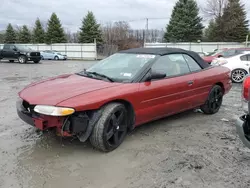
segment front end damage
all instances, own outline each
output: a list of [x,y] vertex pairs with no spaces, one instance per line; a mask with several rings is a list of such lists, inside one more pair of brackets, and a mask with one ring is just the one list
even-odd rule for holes
[[58,136],[67,137],[78,137],[81,142],[85,142],[88,138],[90,135],[95,124],[98,120],[101,114],[102,113],[98,110],[93,111],[77,112],[69,116],[53,116],[45,115],[38,113],[34,111],[35,105],[30,105],[27,101],[19,99],[16,104],[17,112],[18,116],[26,123],[35,127],[42,131],[50,129],[55,129],[57,133]]

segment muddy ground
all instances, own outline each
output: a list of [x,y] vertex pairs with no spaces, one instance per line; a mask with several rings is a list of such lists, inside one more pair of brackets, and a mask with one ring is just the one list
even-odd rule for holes
[[214,188],[225,187],[229,188],[244,187],[250,187],[250,150],[244,148],[236,134],[234,122],[236,117],[243,113],[240,108],[241,85],[235,84],[229,94],[225,96],[222,108],[217,114],[211,116],[192,111],[187,112],[141,126],[133,131],[119,148],[110,153],[104,153],[94,150],[89,143],[83,144],[75,140],[62,140],[50,133],[42,134],[20,120],[16,114],[15,103],[18,91],[31,82],[52,76],[70,72],[76,72],[88,66],[93,62],[61,61],[44,61],[40,64],[36,64],[0,63],[0,173],[0,188],[66,188],[70,187],[79,188],[138,188],[207,187]]

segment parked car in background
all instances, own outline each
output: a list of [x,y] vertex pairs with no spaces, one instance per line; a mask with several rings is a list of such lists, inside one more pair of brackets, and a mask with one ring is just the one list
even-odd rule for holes
[[206,55],[206,53],[204,52],[197,52],[200,56],[201,57],[207,56]]
[[41,59],[40,52],[32,50],[32,49],[24,45],[16,44],[4,44],[3,48],[4,49],[0,50],[0,60],[3,59],[9,60],[10,62],[14,62],[16,59],[19,63],[23,64],[29,62],[27,61],[32,61],[35,63],[39,63]]
[[20,118],[27,123],[41,130],[52,129],[56,129],[59,136],[77,137],[82,143],[89,139],[93,146],[103,151],[111,151],[118,147],[124,140],[128,130],[132,130],[136,127],[145,123],[191,109],[199,108],[206,114],[214,114],[218,112],[221,106],[223,100],[223,96],[228,93],[232,86],[229,69],[221,66],[212,66],[204,62],[197,53],[180,49],[172,48],[135,48],[116,53],[98,62],[86,70],[82,70],[75,74],[71,74],[63,75],[36,82],[24,88],[19,94],[20,99],[17,102],[17,112]]
[[250,149],[250,75],[248,75],[244,80],[242,86],[242,108],[245,114],[237,118],[236,123],[236,127],[237,133],[239,136],[244,145]]
[[223,57],[214,59],[211,64],[212,65],[220,65],[229,68],[231,71],[231,78],[233,82],[238,83],[242,83],[245,78],[249,73],[250,63],[250,52],[246,51],[231,57],[225,58]]
[[223,48],[224,49],[220,49],[213,52],[203,57],[204,61],[208,63],[210,63],[216,58],[221,57],[225,57],[225,58],[233,56],[238,54],[244,51],[249,51],[250,53],[250,48]]
[[45,60],[47,59],[48,60],[67,60],[67,55],[64,55],[57,51],[53,50],[44,50],[46,51],[42,51],[41,54],[41,58]]

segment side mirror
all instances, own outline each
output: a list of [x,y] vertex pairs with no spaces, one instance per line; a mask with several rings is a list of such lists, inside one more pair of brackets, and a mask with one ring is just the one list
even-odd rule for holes
[[166,77],[166,73],[165,73],[158,71],[153,71],[151,70],[148,75],[146,81],[150,81],[154,79],[161,79]]
[[14,46],[13,51],[17,51],[17,48],[15,47]]

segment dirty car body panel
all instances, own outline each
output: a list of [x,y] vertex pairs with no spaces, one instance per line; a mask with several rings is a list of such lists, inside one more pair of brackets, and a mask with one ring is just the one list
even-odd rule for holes
[[[85,141],[91,134],[93,128],[104,112],[103,110],[106,105],[113,102],[124,104],[128,112],[128,129],[134,129],[135,127],[145,123],[190,109],[197,108],[205,104],[211,89],[216,84],[222,86],[224,95],[231,89],[230,70],[224,67],[213,67],[206,63],[202,59],[197,53],[176,48],[137,48],[119,52],[99,62],[88,69],[75,74],[71,74],[63,75],[33,83],[29,85],[19,92],[20,99],[17,103],[17,109],[19,117],[27,123],[32,125],[42,130],[49,128],[56,128],[62,136],[72,136],[77,135],[80,141]],[[75,112],[67,116],[53,116],[41,114],[34,111],[34,108],[38,105],[52,106],[58,108],[69,108]],[[116,61],[113,64],[109,61]]]

